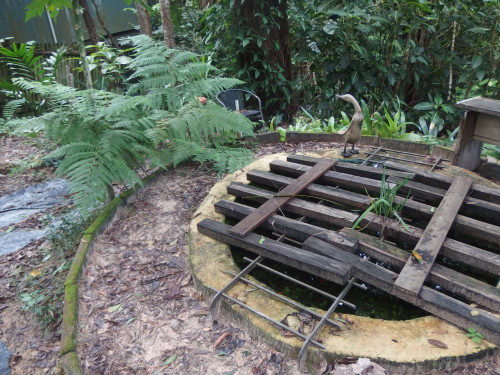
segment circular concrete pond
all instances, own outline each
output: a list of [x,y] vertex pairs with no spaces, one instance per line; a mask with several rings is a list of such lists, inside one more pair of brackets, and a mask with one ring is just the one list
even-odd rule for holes
[[[456,367],[459,363],[486,357],[496,352],[496,346],[483,339],[479,344],[467,338],[464,331],[434,316],[427,316],[410,320],[390,321],[353,315],[343,315],[350,324],[342,324],[342,330],[333,332],[328,326],[323,327],[317,337],[327,349],[309,349],[308,360],[323,358],[329,360],[345,357],[368,357],[389,369],[397,369],[399,373],[414,373]],[[190,264],[197,287],[207,297],[213,295],[213,290],[221,290],[232,278],[224,272],[229,271],[235,273],[239,271],[234,262],[228,245],[198,233],[197,225],[202,219],[209,218],[224,222],[224,217],[214,211],[214,204],[221,199],[233,200],[233,197],[227,194],[227,187],[232,181],[246,183],[246,171],[253,169],[269,170],[269,163],[274,160],[286,160],[286,154],[274,154],[263,158],[229,176],[214,186],[193,217],[190,228]],[[225,313],[224,317],[230,317],[249,330],[254,335],[279,350],[297,356],[303,341],[294,337],[285,337],[279,329],[256,315],[225,300],[221,306]],[[228,294],[242,301],[254,309],[279,321],[296,310],[247,285],[239,283]],[[444,343],[447,348],[432,345],[433,340]],[[337,158],[336,151],[328,152],[328,157]]]

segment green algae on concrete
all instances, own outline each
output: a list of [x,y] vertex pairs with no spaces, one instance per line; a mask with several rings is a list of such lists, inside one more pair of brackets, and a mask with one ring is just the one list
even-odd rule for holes
[[76,336],[78,316],[78,286],[75,284],[69,284],[64,287],[64,298],[63,319],[61,325],[61,345],[60,354],[62,355],[76,351]]
[[73,351],[66,354],[61,357],[61,363],[63,370],[66,375],[83,375],[83,372],[80,365],[78,357],[76,353],[76,352]]
[[70,269],[67,275],[64,286],[64,300],[63,317],[61,325],[61,348],[60,352],[63,371],[67,375],[79,375],[83,374],[76,351],[77,347],[78,304],[78,288],[81,275],[85,267],[88,256],[93,247],[93,243],[97,235],[103,231],[113,218],[118,208],[122,205],[145,185],[153,181],[161,174],[162,170],[157,170],[143,180],[143,184],[134,186],[121,194],[110,202],[88,228],[84,231]]
[[[464,331],[434,316],[401,321],[388,321],[352,315],[344,315],[352,324],[343,325],[341,331],[332,333],[329,326],[325,326],[318,335],[327,349],[320,355],[330,360],[343,357],[369,357],[375,361],[390,368],[406,368],[407,373],[411,373],[450,368],[462,362],[482,358],[494,353],[497,347],[483,339],[481,343],[476,343],[466,337]],[[227,194],[227,187],[232,181],[244,182],[246,172],[253,169],[269,170],[269,163],[274,160],[285,160],[286,154],[277,154],[264,157],[225,179],[213,187],[194,215],[189,230],[189,260],[196,286],[205,296],[213,295],[213,289],[220,290],[232,279],[224,271],[238,272],[230,253],[229,246],[199,233],[197,229],[197,223],[206,218],[224,221],[223,215],[215,213],[213,206],[220,199],[235,199]],[[229,314],[230,318],[237,320],[239,324],[248,328],[250,333],[281,351],[293,355],[297,355],[303,342],[296,337],[285,337],[270,323],[237,305],[227,302],[223,307]],[[237,284],[228,294],[239,299],[251,307],[276,320],[280,321],[293,310],[289,306],[245,285]],[[427,340],[438,340],[447,345],[446,349],[435,347]],[[339,150],[322,153],[324,157],[339,158]],[[322,155],[316,154],[308,154],[317,157]]]

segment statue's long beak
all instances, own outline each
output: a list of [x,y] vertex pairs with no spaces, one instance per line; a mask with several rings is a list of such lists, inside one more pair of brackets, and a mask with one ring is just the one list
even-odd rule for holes
[[342,99],[343,95],[337,94],[334,96],[338,99]]

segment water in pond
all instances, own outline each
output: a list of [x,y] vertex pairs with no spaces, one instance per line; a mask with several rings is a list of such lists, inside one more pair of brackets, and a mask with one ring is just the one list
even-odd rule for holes
[[[426,312],[389,294],[365,283],[367,291],[353,286],[344,299],[358,307],[355,311],[345,306],[339,306],[336,311],[342,313],[349,313],[361,316],[391,320],[406,320],[428,315]],[[327,311],[333,301],[304,287],[299,286],[278,276],[273,275],[266,271],[257,268],[251,272],[251,276],[264,283],[278,293],[293,299],[305,306],[319,308]],[[263,264],[287,275],[324,291],[332,295],[338,295],[344,287],[329,281],[270,260],[266,259]],[[231,250],[235,264],[242,269],[248,264],[243,257],[254,259],[256,255],[240,248],[232,247]]]

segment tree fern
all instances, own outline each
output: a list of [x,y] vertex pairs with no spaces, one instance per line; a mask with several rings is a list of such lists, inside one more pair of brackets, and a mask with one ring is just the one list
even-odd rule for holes
[[112,184],[119,183],[129,186],[141,182],[136,170],[147,162],[164,167],[168,162],[176,165],[189,158],[202,163],[212,163],[218,172],[236,169],[247,163],[251,153],[247,149],[234,147],[236,138],[242,135],[253,136],[253,124],[244,116],[229,111],[214,103],[200,104],[196,98],[200,96],[212,97],[218,92],[240,84],[239,80],[214,76],[218,74],[217,70],[208,64],[201,62],[197,55],[191,52],[172,50],[143,35],[127,39],[135,47],[135,56],[130,65],[129,86],[125,96],[99,90],[77,90],[54,83],[48,84],[21,79],[15,82],[22,88],[42,96],[47,102],[52,112],[28,121],[30,126],[42,126],[48,136],[62,146],[46,157],[63,159],[56,172],[70,180],[75,199],[80,206],[89,207],[104,199]]

